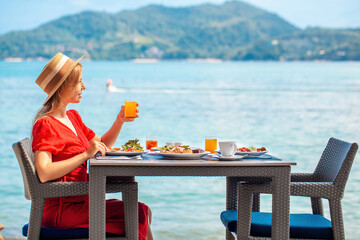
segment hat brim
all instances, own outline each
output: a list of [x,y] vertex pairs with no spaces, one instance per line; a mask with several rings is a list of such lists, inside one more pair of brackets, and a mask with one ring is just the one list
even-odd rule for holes
[[48,101],[60,87],[64,82],[71,72],[78,64],[84,56],[84,55],[81,57],[76,61],[72,64],[63,76],[54,87],[52,90],[48,95],[48,96],[43,105],[45,105]]

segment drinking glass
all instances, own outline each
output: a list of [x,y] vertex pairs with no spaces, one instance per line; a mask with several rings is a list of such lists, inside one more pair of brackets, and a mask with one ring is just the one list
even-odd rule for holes
[[126,100],[125,103],[125,117],[136,117],[137,113],[137,102],[129,100]]
[[154,151],[151,148],[159,146],[158,145],[158,143],[157,136],[153,135],[148,135],[146,138],[146,149],[149,150]]
[[205,140],[205,151],[208,151],[212,153],[215,153],[215,151],[217,148],[217,138],[215,137],[206,137]]

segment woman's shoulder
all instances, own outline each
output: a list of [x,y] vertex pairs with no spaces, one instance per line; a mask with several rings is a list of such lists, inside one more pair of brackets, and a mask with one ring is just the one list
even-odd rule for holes
[[69,109],[71,110],[67,110],[67,115],[71,115],[76,117],[80,117],[80,115],[77,110],[73,109]]
[[67,113],[68,117],[77,119],[78,120],[82,121],[80,114],[78,113],[79,112],[73,109],[71,109],[67,111]]
[[47,125],[52,122],[52,120],[51,116],[43,116],[37,120],[34,124],[33,126],[35,126],[33,127],[43,125],[45,124]]
[[56,123],[52,117],[48,116],[44,116],[40,118],[34,123],[32,130],[32,133],[34,137],[40,135],[49,135],[50,133],[55,131],[56,127]]
[[68,112],[66,113],[69,113],[79,115],[78,111],[74,109],[70,109],[66,111]]

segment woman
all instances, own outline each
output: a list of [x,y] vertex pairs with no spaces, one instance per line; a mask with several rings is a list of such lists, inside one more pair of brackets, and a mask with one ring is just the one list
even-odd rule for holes
[[[59,52],[43,69],[36,82],[48,95],[44,104],[34,118],[32,134],[32,147],[35,154],[35,164],[38,176],[41,182],[53,181],[68,182],[80,182],[87,181],[87,160],[99,152],[104,156],[108,147],[112,147],[118,136],[124,122],[131,122],[136,118],[125,118],[124,113],[124,107],[122,107],[115,121],[109,130],[101,137],[97,135],[83,123],[79,113],[74,110],[67,110],[68,103],[79,103],[82,96],[82,91],[86,89],[82,79],[82,66],[79,62],[81,58],[76,62]],[[87,228],[89,220],[88,210],[89,204],[88,195],[83,196],[65,197],[47,199],[45,203],[42,225],[47,227],[64,228]],[[123,202],[118,199],[106,200],[106,232],[123,236],[124,232]],[[151,210],[144,204],[139,202],[139,239],[153,239],[150,226],[151,220]]]

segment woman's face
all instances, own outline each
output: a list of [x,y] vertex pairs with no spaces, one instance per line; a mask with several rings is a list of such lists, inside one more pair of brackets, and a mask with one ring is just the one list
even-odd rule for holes
[[79,103],[81,99],[82,95],[81,95],[83,90],[87,89],[86,88],[82,80],[82,73],[80,72],[79,78],[75,84],[76,85],[72,85],[64,89],[64,93],[62,95],[62,99],[67,103]]

